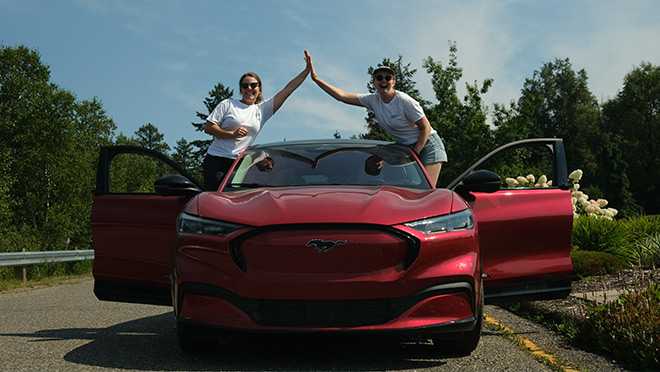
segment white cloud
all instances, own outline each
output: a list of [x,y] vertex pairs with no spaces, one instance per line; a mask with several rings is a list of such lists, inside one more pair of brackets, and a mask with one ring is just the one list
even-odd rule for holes
[[657,13],[657,6],[652,6],[647,2],[618,3],[607,2],[598,7],[588,7],[582,11],[590,15],[582,20],[587,25],[582,32],[576,32],[571,40],[555,40],[554,53],[570,58],[575,70],[585,69],[589,78],[589,87],[599,100],[603,101],[615,97],[617,93],[623,86],[623,80],[626,74],[634,68],[639,66],[642,61],[651,61],[657,63],[660,59],[660,49],[656,47],[657,37],[660,33],[657,20],[649,14]]
[[293,23],[298,25],[304,29],[309,30],[310,28],[309,21],[307,20],[303,17],[297,12],[289,8],[285,8],[284,7],[283,12],[286,18],[287,19]]

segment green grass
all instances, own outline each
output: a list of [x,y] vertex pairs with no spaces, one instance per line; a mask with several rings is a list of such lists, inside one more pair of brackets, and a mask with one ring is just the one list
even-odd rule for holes
[[25,280],[15,278],[15,270],[11,267],[0,268],[0,291],[5,291],[23,288],[30,288],[43,285],[54,285],[77,278],[87,279],[92,277],[92,270],[93,260],[85,260],[83,261],[64,263],[47,263],[40,265],[33,265],[26,268],[26,276]]

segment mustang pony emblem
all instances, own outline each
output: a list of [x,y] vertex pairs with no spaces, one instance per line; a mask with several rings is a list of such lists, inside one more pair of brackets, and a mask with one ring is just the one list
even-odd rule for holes
[[316,251],[323,253],[327,252],[331,249],[339,245],[343,245],[347,243],[347,240],[329,241],[321,239],[312,239],[306,243],[306,247],[315,246]]

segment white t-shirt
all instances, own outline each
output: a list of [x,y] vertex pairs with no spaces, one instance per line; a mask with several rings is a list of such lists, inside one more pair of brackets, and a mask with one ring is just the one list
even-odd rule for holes
[[215,137],[208,150],[208,154],[228,158],[236,158],[253,142],[265,123],[273,114],[274,100],[271,98],[258,104],[250,105],[246,105],[239,100],[231,99],[227,99],[220,102],[206,120],[216,125],[225,130],[233,131],[242,126],[250,131],[246,136],[235,138],[219,138]]
[[[419,137],[420,129],[414,124],[420,119],[425,116],[424,112],[420,104],[414,99],[404,92],[396,91],[394,98],[388,103],[383,102],[378,93],[366,94],[358,94],[358,99],[362,105],[374,113],[378,122],[382,129],[394,137],[397,142],[404,145],[410,145],[416,143]],[[436,133],[435,129],[431,128],[431,134]]]

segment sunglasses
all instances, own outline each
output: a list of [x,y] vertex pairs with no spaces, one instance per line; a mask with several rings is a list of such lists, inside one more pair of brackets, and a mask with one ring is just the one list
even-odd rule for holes
[[242,89],[247,89],[249,87],[253,89],[259,86],[259,83],[255,82],[251,83],[242,83],[241,85]]
[[391,81],[393,78],[393,76],[389,75],[384,75],[386,76],[380,75],[378,75],[374,78],[378,81],[382,81],[383,79],[387,81]]

